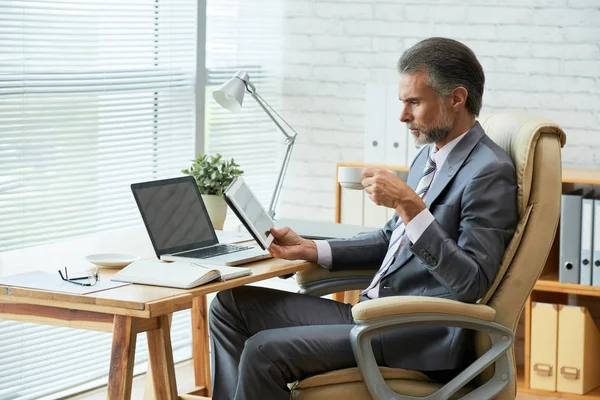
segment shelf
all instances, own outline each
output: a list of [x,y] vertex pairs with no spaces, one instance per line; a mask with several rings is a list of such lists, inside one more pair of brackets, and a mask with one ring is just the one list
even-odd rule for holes
[[564,398],[567,399],[596,400],[600,400],[600,389],[596,389],[583,395],[568,393],[548,391],[543,390],[526,388],[521,386],[522,382],[518,382],[518,392],[523,393],[534,394],[542,396],[550,396],[554,399]]
[[544,275],[539,278],[534,287],[534,291],[539,291],[559,293],[573,294],[596,297],[600,297],[600,287],[594,286],[576,284],[564,283],[558,282],[558,274],[551,274],[547,275]]
[[366,167],[375,168],[379,168],[389,170],[406,172],[410,170],[408,166],[398,166],[378,164],[371,164],[359,162],[341,162],[337,164],[336,168],[343,167],[353,167],[368,168]]
[[[600,170],[593,169],[562,168],[562,182],[565,183],[600,185]],[[376,167],[391,170],[406,171],[410,170],[408,166],[396,166],[377,164],[367,164],[360,162],[342,162],[337,164],[338,167]]]
[[533,389],[525,387],[523,373],[524,366],[519,365],[517,369],[517,393],[523,393],[534,394],[542,396],[550,396],[554,399],[564,398],[571,399],[600,400],[600,388],[591,391],[584,395],[575,394],[542,390],[537,389]]
[[574,183],[583,184],[600,185],[600,170],[588,169],[580,169],[562,168],[562,183]]

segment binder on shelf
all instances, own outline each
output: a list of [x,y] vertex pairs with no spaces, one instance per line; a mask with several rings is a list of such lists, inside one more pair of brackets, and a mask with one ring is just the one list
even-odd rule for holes
[[592,249],[594,221],[594,199],[582,199],[581,220],[581,242],[580,265],[580,279],[579,283],[582,285],[592,285],[592,273],[593,253]]
[[558,340],[557,377],[556,390],[560,392],[580,394],[584,394],[600,386],[600,333],[586,307],[572,306],[561,306],[558,315]]
[[396,84],[393,85],[386,85],[386,91],[385,133],[385,165],[408,165],[407,154],[408,138],[409,132],[406,125],[399,120],[401,112],[401,103],[398,99],[398,88]]
[[531,331],[531,335],[530,342],[531,346],[530,355],[531,360],[530,365],[530,387],[534,389],[538,389],[550,391],[555,391],[557,375],[556,367],[558,336],[558,313],[559,305],[553,304],[532,302]]
[[594,202],[594,217],[593,236],[592,253],[593,251],[592,274],[592,285],[596,286],[600,286],[600,200],[596,199]]
[[561,196],[560,242],[559,255],[559,281],[562,283],[579,283],[580,273],[581,231],[581,219],[583,192],[580,188],[579,190]]
[[382,84],[370,84],[366,86],[366,91],[365,95],[366,99],[365,120],[365,145],[364,162],[371,163],[385,164],[386,146],[386,86]]

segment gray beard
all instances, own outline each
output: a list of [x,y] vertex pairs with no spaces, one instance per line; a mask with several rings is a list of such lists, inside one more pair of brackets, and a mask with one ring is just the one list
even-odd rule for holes
[[415,143],[420,146],[422,145],[434,143],[438,142],[446,138],[453,128],[450,124],[446,126],[436,127],[432,128],[425,132],[420,132],[420,135],[417,137],[415,137]]

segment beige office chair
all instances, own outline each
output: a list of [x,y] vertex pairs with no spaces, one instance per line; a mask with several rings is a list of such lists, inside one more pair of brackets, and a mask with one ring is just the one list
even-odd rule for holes
[[[327,399],[361,400],[366,399],[439,399],[460,398],[472,400],[491,399],[514,399],[516,395],[516,371],[513,346],[515,330],[526,300],[542,270],[552,245],[559,220],[561,187],[561,148],[566,141],[564,132],[555,124],[543,118],[518,114],[492,114],[479,119],[487,134],[512,157],[517,171],[519,220],[515,234],[506,251],[499,273],[485,297],[477,304],[468,304],[445,299],[415,296],[397,296],[371,300],[357,304],[352,310],[357,326],[352,330],[351,339],[358,367],[330,372],[302,380],[293,384],[291,398],[300,400]],[[418,371],[377,367],[369,339],[382,331],[417,325],[437,325],[460,326],[475,330],[475,345],[478,359],[450,382],[444,385],[433,381]],[[318,295],[367,287],[374,271],[330,272],[322,268],[316,268],[298,273],[297,280],[304,293]]]

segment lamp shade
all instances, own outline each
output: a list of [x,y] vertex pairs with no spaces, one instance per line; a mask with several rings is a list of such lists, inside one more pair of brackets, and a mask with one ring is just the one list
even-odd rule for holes
[[241,109],[246,88],[246,84],[249,79],[248,74],[240,70],[238,73],[220,86],[218,89],[213,92],[213,97],[221,106],[233,112],[238,111]]

